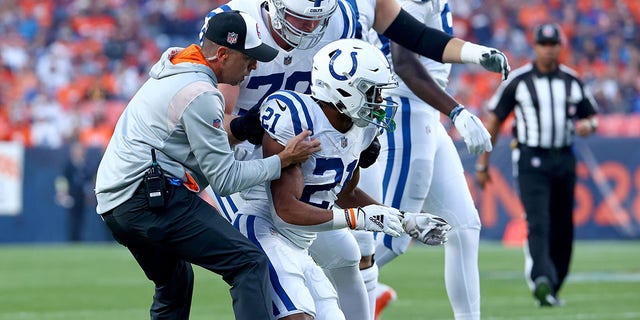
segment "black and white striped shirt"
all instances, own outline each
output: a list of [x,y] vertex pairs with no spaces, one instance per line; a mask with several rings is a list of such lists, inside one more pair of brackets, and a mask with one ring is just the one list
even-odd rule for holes
[[573,120],[586,118],[597,113],[597,106],[593,98],[586,90],[582,82],[577,76],[575,71],[564,65],[560,65],[558,70],[547,74],[542,74],[532,62],[513,71],[507,81],[503,82],[489,102],[489,110],[494,112],[497,117],[502,123],[513,110],[515,114],[513,133],[520,145],[543,148],[547,149],[568,147],[572,144],[574,129]]

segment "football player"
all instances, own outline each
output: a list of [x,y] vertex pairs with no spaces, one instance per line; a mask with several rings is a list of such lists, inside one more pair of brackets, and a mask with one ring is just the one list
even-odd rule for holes
[[[386,48],[395,71],[401,80],[398,88],[387,91],[391,100],[401,105],[395,119],[399,129],[380,136],[381,151],[377,163],[364,174],[360,184],[364,190],[385,204],[401,210],[435,213],[445,218],[452,226],[445,249],[445,284],[455,319],[480,319],[480,284],[477,258],[481,223],[467,184],[458,152],[440,120],[440,112],[447,115],[464,138],[469,152],[476,154],[491,150],[490,136],[480,120],[465,109],[450,96],[432,94],[446,87],[451,65],[437,62],[417,55],[373,32],[368,40],[382,48]],[[428,26],[442,30],[449,34],[453,33],[450,8],[447,0],[433,0],[426,2],[407,0],[398,0],[402,7]],[[380,268],[406,251],[412,239],[406,235],[396,238],[380,235],[375,246],[375,264]],[[375,320],[389,298],[394,296],[392,289],[383,290],[379,289]],[[357,234],[361,248],[373,248],[371,234]],[[365,280],[375,276],[362,272]],[[375,273],[375,265],[370,272]]]
[[382,52],[364,41],[353,39],[343,39],[323,47],[313,58],[311,96],[288,90],[280,90],[268,96],[260,108],[261,124],[266,133],[262,142],[262,152],[264,157],[280,152],[288,140],[304,130],[312,131],[311,138],[318,139],[323,147],[304,163],[286,168],[278,180],[253,190],[253,197],[241,203],[234,225],[268,255],[272,267],[271,278],[274,301],[274,314],[277,319],[345,319],[332,284],[309,254],[310,247],[319,232],[334,230],[348,234],[348,229],[383,232],[395,238],[406,230],[412,232],[418,220],[431,222],[418,224],[431,226],[427,232],[432,240],[443,242],[449,227],[444,220],[436,216],[401,212],[393,208],[379,205],[373,199],[356,187],[359,175],[358,163],[361,152],[367,148],[382,129],[389,129],[396,106],[382,100],[382,90],[395,87],[397,83]]

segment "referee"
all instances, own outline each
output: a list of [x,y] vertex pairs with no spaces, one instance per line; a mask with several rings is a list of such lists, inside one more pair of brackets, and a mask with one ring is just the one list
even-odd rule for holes
[[[514,175],[518,182],[520,198],[525,209],[528,228],[528,242],[525,248],[525,275],[528,284],[540,306],[558,306],[562,304],[557,295],[568,273],[572,252],[574,229],[572,217],[574,203],[575,169],[576,160],[572,149],[573,135],[588,136],[597,129],[596,110],[597,106],[574,71],[559,62],[558,58],[561,48],[561,32],[557,24],[543,24],[535,29],[534,61],[514,71],[510,79],[502,83],[489,103],[489,115],[485,123],[494,143],[497,139],[501,125],[511,112],[516,113],[513,128],[514,141],[513,161],[518,167]],[[476,165],[476,175],[481,188],[491,180],[488,169],[489,153],[484,153],[478,159]]]

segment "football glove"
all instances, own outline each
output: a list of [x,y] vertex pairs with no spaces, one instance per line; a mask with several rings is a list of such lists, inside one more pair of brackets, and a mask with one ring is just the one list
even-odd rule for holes
[[260,108],[258,104],[249,110],[244,115],[234,118],[229,124],[232,135],[237,139],[242,141],[246,140],[255,145],[261,145],[264,132],[260,122]]
[[365,150],[361,152],[358,164],[360,168],[367,168],[374,164],[378,157],[380,152],[381,146],[377,137],[371,142],[371,144]]
[[403,227],[400,221],[401,213],[396,209],[380,205],[367,205],[369,206],[344,209],[333,209],[334,215],[334,225],[338,225],[338,227],[342,227],[346,226],[353,230],[361,230],[379,232],[383,232],[393,237],[399,237],[403,231]]
[[464,63],[472,63],[481,65],[484,68],[489,71],[500,73],[502,74],[502,79],[505,80],[507,79],[511,69],[506,55],[502,52],[496,49],[479,45],[469,42],[465,42],[462,47],[460,55],[461,61]]
[[447,242],[447,233],[451,228],[447,221],[441,217],[426,213],[417,213],[401,212],[402,216],[402,225],[405,232],[415,239],[428,245],[434,246],[441,245]]
[[469,112],[460,105],[459,105],[451,111],[450,117],[458,131],[464,140],[468,151],[472,154],[480,154],[484,152],[491,152],[492,150],[491,136],[484,126],[479,118]]

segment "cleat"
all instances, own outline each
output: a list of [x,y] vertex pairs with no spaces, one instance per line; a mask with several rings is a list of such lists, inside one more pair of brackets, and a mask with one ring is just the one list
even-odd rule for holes
[[393,301],[397,300],[397,295],[395,291],[390,287],[379,282],[377,290],[378,292],[376,299],[375,313],[374,320],[381,320],[381,315],[384,309]]
[[533,293],[534,296],[537,300],[538,306],[543,307],[549,307],[558,305],[558,301],[552,294],[552,290],[551,285],[549,279],[545,276],[541,276],[536,278],[534,282],[535,286]]

